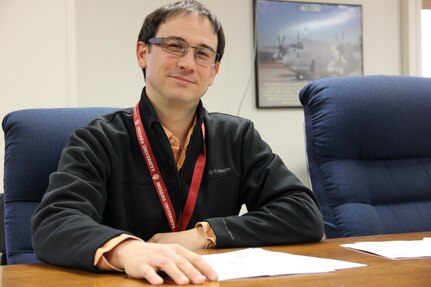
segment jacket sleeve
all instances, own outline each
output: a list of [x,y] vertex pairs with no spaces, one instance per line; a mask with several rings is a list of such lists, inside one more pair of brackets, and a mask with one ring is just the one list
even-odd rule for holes
[[76,130],[70,139],[62,154],[57,171],[50,175],[49,186],[40,204],[33,214],[32,221],[32,240],[34,249],[38,258],[43,261],[56,265],[73,268],[97,271],[93,263],[96,250],[108,240],[125,232],[120,231],[101,224],[107,193],[105,184],[110,175],[111,159],[109,155],[114,148],[103,132],[97,129],[88,127]]
[[270,148],[261,138],[251,122],[241,136],[241,195],[246,205],[248,212],[241,216],[232,216],[207,219],[217,236],[217,248],[271,245],[278,245],[294,243],[320,241],[323,236],[323,221],[320,209],[316,198],[312,192],[300,182],[298,178],[286,167],[279,156],[273,153]]

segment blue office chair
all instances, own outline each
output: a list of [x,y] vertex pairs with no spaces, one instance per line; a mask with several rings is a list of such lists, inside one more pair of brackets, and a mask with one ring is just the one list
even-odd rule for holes
[[32,247],[31,236],[31,218],[33,211],[39,203],[48,185],[49,174],[56,170],[62,150],[66,143],[71,132],[77,128],[85,125],[98,116],[114,112],[118,108],[59,108],[57,109],[32,109],[15,111],[8,114],[4,117],[2,124],[5,136],[4,188],[4,224],[6,259],[7,264],[33,263],[38,262]]
[[342,237],[377,234],[431,231],[431,78],[394,76],[364,76],[360,77],[341,77],[327,78],[311,82],[300,91],[300,100],[304,108],[306,145],[311,186],[321,204],[327,237]]

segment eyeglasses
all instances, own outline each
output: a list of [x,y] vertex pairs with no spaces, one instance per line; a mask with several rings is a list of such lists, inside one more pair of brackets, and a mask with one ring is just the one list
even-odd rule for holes
[[194,48],[194,56],[196,63],[209,66],[213,66],[217,63],[220,55],[210,48],[204,47],[195,47],[190,45],[186,42],[184,40],[173,37],[156,37],[148,40],[148,43],[155,45],[160,46],[162,50],[166,52],[180,57],[185,56],[188,52],[189,48]]

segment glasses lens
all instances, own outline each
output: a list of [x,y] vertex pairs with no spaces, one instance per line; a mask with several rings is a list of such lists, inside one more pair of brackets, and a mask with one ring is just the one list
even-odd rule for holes
[[208,48],[200,47],[193,47],[189,46],[189,44],[184,41],[178,39],[172,38],[163,38],[161,42],[161,48],[166,52],[179,56],[184,56],[187,52],[190,47],[194,49],[194,54],[196,62],[200,64],[207,65],[214,65],[218,57],[218,54],[212,50]]
[[210,49],[206,48],[197,48],[195,52],[195,58],[197,62],[202,64],[209,65],[213,64],[215,63],[216,53]]
[[175,55],[182,56],[186,53],[187,48],[187,44],[181,40],[168,38],[164,38],[162,41],[162,48],[167,52],[171,53]]

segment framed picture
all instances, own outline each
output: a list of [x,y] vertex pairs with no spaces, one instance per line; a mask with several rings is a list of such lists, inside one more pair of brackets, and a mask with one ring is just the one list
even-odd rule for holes
[[320,78],[363,74],[362,29],[362,6],[275,0],[254,0],[256,55],[256,103],[258,108],[270,108],[301,107],[299,100],[299,92],[306,83]]

